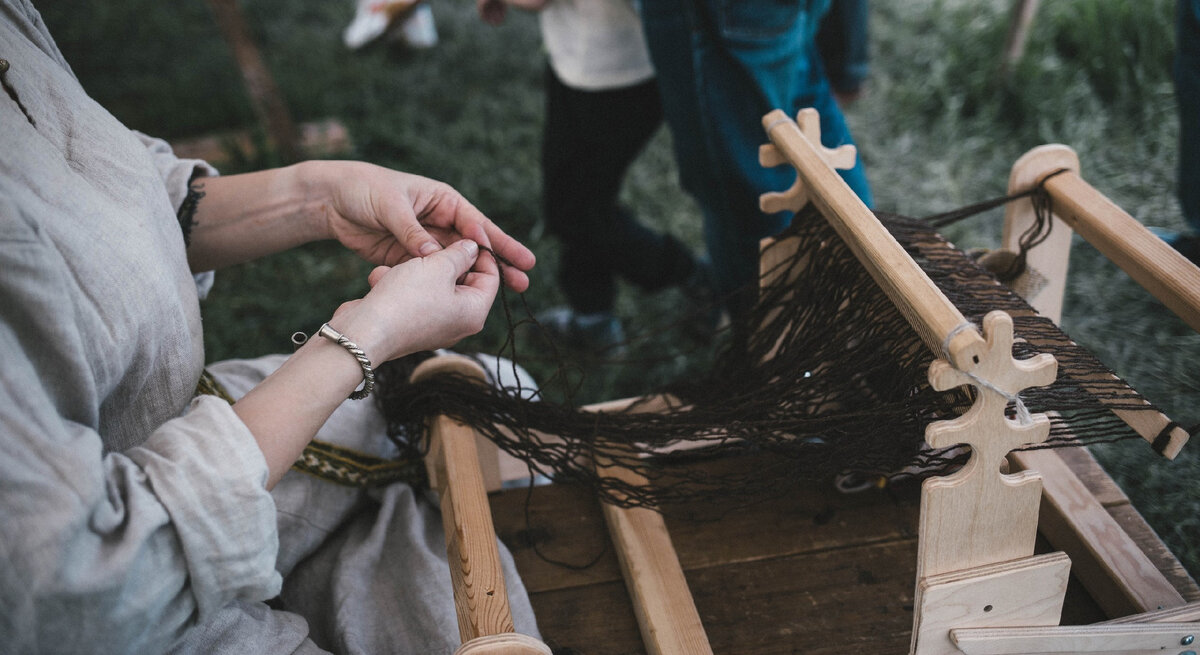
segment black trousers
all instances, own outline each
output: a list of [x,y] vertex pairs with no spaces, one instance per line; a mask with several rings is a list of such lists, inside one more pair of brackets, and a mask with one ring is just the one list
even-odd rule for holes
[[651,230],[637,221],[628,209],[619,206],[618,196],[627,169],[662,123],[662,112],[656,82],[652,79],[636,85],[615,90],[587,91],[572,89],[563,84],[548,65],[546,76],[546,116],[543,145],[543,208],[547,228],[562,244],[558,279],[570,306],[578,313],[611,312],[616,294],[616,277],[620,277],[649,291],[684,283],[692,273],[696,264],[690,250],[676,238]]

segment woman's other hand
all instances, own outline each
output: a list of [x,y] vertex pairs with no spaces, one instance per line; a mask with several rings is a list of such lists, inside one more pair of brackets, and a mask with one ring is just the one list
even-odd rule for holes
[[491,249],[512,265],[504,267],[504,282],[515,291],[524,291],[530,283],[526,272],[532,268],[537,259],[529,249],[507,234],[449,185],[423,177],[403,173],[361,162],[320,162],[323,166],[315,176],[319,188],[324,188],[328,200],[323,209],[329,235],[371,262],[385,266],[395,266],[415,258],[429,256],[462,239],[468,239]]

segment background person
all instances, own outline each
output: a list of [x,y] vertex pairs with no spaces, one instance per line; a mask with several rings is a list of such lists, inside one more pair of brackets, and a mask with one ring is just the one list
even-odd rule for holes
[[662,123],[662,109],[639,18],[630,0],[478,0],[479,15],[494,25],[502,21],[507,5],[540,12],[539,22],[548,57],[545,76],[546,114],[542,146],[543,208],[547,229],[562,245],[558,279],[568,304],[540,314],[537,319],[555,341],[601,352],[624,341],[624,330],[614,311],[618,277],[651,291],[679,285],[698,306],[713,305],[710,267],[696,259],[689,248],[674,236],[650,229],[619,203],[620,188],[629,168]]

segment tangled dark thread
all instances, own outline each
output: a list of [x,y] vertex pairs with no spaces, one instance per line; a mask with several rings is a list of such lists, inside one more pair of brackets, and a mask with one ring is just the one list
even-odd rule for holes
[[[969,454],[962,448],[930,450],[922,439],[928,423],[958,416],[970,403],[970,390],[933,391],[925,376],[934,356],[825,220],[811,207],[801,212],[776,244],[795,239],[797,249],[764,274],[758,302],[737,337],[726,340],[711,370],[649,392],[645,400],[618,412],[584,412],[571,402],[547,402],[538,390],[498,390],[446,375],[414,385],[407,383],[413,360],[381,366],[379,402],[388,422],[388,434],[411,456],[424,452],[424,422],[442,413],[468,424],[537,471],[563,482],[582,485],[617,505],[661,507],[679,502],[738,497],[750,502],[787,493],[795,483],[848,474],[900,482],[948,472],[962,465]],[[1082,347],[923,222],[880,213],[878,218],[967,319],[979,325],[987,312],[1000,309],[1012,315],[1017,339],[1013,354],[1018,360],[1049,352],[1059,361],[1059,379],[1048,387],[1027,389],[1020,394],[1031,412],[1051,412],[1051,432],[1047,443],[1029,448],[1054,448],[1136,437],[1113,410],[1158,411]],[[754,470],[716,473],[696,461],[756,454]],[[510,327],[503,354],[519,363],[515,326],[533,319],[514,320],[507,296],[501,301]],[[651,483],[632,484],[597,470],[596,463],[635,471]],[[552,381],[565,385],[561,369]],[[666,406],[645,412],[651,402]]]

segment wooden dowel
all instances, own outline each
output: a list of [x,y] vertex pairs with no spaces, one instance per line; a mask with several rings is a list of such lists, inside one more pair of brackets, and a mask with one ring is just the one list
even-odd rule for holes
[[1054,211],[1090,243],[1127,273],[1195,330],[1200,331],[1200,269],[1173,248],[1154,235],[1139,222],[1072,171],[1046,179],[1045,186],[1054,202]]
[[[808,189],[808,196],[834,228],[863,265],[933,352],[946,356],[956,368],[968,370],[970,360],[983,355],[986,345],[978,330],[960,328],[967,320],[936,286],[827,162],[820,155],[794,122],[782,110],[775,110],[763,117],[763,124],[771,141],[796,169],[801,180]],[[943,343],[953,333],[953,338],[946,349]]]
[[[479,462],[475,430],[444,415],[429,421],[430,447],[425,461],[431,480],[439,494],[460,636],[469,653],[549,652],[548,648],[541,651],[517,651],[528,645],[529,638],[476,640],[515,632],[501,565],[496,535]],[[452,355],[427,360],[416,368],[411,377],[414,383],[438,374],[457,374],[485,381],[486,376],[482,368],[471,358]]]

